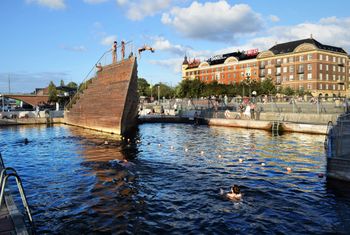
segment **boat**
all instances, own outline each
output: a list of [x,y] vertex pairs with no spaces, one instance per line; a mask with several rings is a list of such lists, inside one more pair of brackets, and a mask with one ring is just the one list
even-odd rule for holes
[[350,113],[346,112],[338,117],[335,125],[331,122],[328,123],[328,128],[327,135],[325,141],[325,147],[327,158],[327,177],[334,179],[350,182]]

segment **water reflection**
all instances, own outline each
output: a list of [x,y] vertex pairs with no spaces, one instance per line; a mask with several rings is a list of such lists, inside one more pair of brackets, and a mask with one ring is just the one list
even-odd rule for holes
[[[39,127],[17,127],[0,129],[0,145],[6,164],[16,168],[23,179],[39,233],[114,233],[218,233],[222,234],[243,233],[315,233],[345,233],[349,214],[341,208],[349,210],[349,201],[339,197],[324,178],[318,177],[319,173],[325,173],[325,158],[323,150],[324,136],[296,134],[288,134],[281,136],[272,136],[269,132],[241,129],[184,125],[178,124],[144,124],[139,127],[139,132],[129,141],[117,140],[114,136],[67,126]],[[220,187],[226,190],[233,184],[239,184],[243,193],[243,202],[236,203],[223,199],[219,194]],[[24,137],[30,140],[28,146],[23,143]],[[287,167],[293,168],[291,172],[286,171]]]

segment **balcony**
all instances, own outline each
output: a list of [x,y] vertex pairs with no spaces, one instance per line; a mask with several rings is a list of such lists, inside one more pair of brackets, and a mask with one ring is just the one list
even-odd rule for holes
[[260,69],[264,69],[265,68],[265,64],[260,64],[259,67]]
[[344,85],[345,84],[343,80],[342,79],[338,79],[337,82],[337,84],[342,85]]
[[344,63],[338,63],[339,68],[340,67],[344,67]]
[[259,77],[265,77],[265,74],[259,74]]
[[281,75],[281,72],[275,72],[277,73],[274,75],[279,76]]
[[279,62],[275,64],[275,67],[281,67],[281,64],[283,63]]
[[304,70],[299,70],[298,69],[297,74],[304,74]]
[[281,85],[281,81],[276,81],[275,84],[277,85]]

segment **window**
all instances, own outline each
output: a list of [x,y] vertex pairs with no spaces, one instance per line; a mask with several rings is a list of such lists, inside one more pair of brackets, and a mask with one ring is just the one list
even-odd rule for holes
[[283,76],[283,81],[288,81],[288,78],[285,76]]
[[329,67],[327,63],[326,66],[326,71],[328,71]]
[[281,74],[281,67],[277,67],[276,70],[276,74]]
[[322,84],[319,84],[319,89],[322,89]]
[[294,76],[293,75],[289,75],[289,80],[292,81],[294,80]]
[[320,70],[324,69],[322,68],[322,64],[319,64],[319,70]]
[[294,66],[292,65],[293,66],[289,66],[289,69],[292,74],[294,71]]
[[323,60],[323,55],[321,53],[319,56],[319,60]]
[[272,71],[269,67],[268,72],[269,75],[270,73],[271,75]]
[[313,55],[312,54],[308,54],[307,57],[308,62],[310,60],[312,60]]
[[271,60],[268,60],[267,63],[267,65],[271,65]]
[[304,73],[304,65],[299,65],[298,68],[298,72],[300,73]]
[[282,63],[281,59],[277,59],[276,62],[277,65],[280,65]]
[[336,57],[334,55],[333,57],[333,61],[335,64],[336,60]]
[[231,78],[231,74],[228,74],[228,78],[230,79]]
[[312,89],[312,84],[308,83],[307,85],[307,89],[310,90]]
[[283,63],[287,63],[287,58],[283,58]]
[[299,79],[300,80],[304,80],[304,74],[300,74],[298,75]]
[[341,72],[341,67],[338,66],[338,72]]
[[312,80],[312,73],[308,73],[307,75],[307,79],[310,80]]
[[289,57],[289,61],[290,63],[294,62],[294,57]]
[[312,71],[312,64],[307,64],[308,71]]
[[321,72],[319,75],[319,80],[322,80],[323,78],[323,74]]
[[288,72],[288,67],[283,67],[283,71],[284,73]]
[[231,66],[228,66],[228,70],[231,70]]
[[341,90],[341,85],[338,84],[338,90]]
[[329,57],[330,56],[326,55],[326,61],[329,61]]
[[338,58],[338,64],[342,63],[341,62],[341,58],[339,56]]
[[336,65],[331,66],[333,67],[333,72],[335,72],[336,71],[335,66]]
[[333,76],[333,81],[337,80],[336,79],[335,74],[333,74],[332,78]]
[[329,75],[327,73],[326,75],[326,79],[328,82],[329,78]]
[[325,90],[326,88],[328,91],[329,86],[328,88],[328,84],[326,84],[325,86]]
[[336,86],[337,85],[333,84],[333,90],[336,90]]
[[304,56],[300,56],[299,59],[299,61],[304,61]]

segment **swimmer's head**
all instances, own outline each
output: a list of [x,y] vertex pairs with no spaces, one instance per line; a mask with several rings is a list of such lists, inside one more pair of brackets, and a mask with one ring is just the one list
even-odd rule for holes
[[30,143],[29,142],[29,141],[26,137],[24,140],[25,145],[26,144]]
[[237,185],[233,185],[231,188],[231,191],[236,194],[240,194],[240,190],[238,186]]

